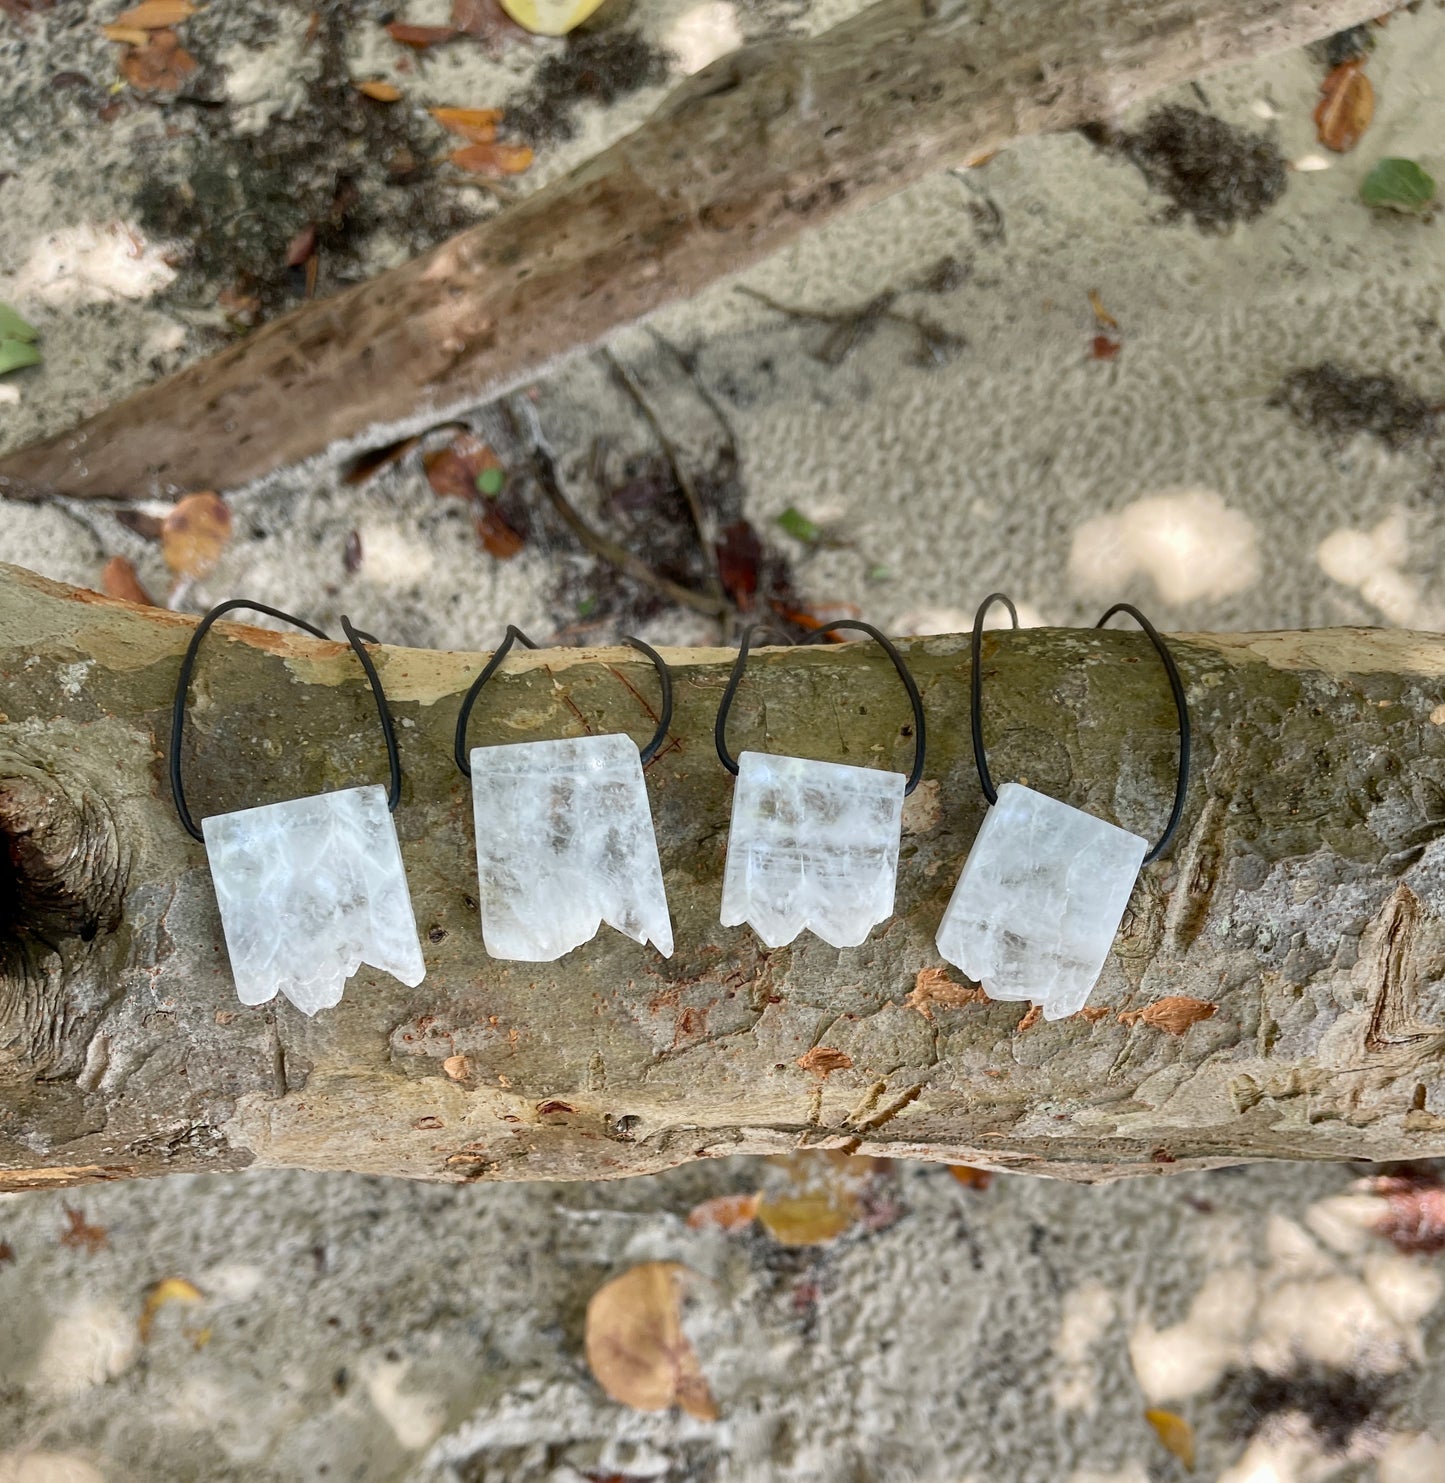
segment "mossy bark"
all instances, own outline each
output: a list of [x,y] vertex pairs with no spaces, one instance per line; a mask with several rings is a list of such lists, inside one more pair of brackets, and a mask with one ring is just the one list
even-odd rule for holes
[[893,194],[917,179],[1027,136],[1111,118],[1130,103],[1201,74],[1314,40],[1371,17],[1380,0],[1041,0],[1003,6],[944,0],[881,0],[820,36],[776,38],[725,57],[686,81],[645,126],[518,205],[381,277],[294,312],[71,430],[0,459],[0,495],[32,500],[52,493],[131,497],[237,485],[368,432],[378,443],[515,387],[560,359],[777,251],[814,226]]
[[[246,1009],[235,1001],[204,853],[178,826],[164,775],[170,699],[192,619],[112,601],[0,567],[0,1082],[0,1190],[256,1164],[348,1169],[443,1180],[612,1177],[723,1154],[814,1145],[1085,1178],[1268,1158],[1390,1159],[1445,1155],[1445,638],[1381,631],[1185,636],[1173,640],[1195,712],[1196,766],[1187,817],[1170,857],[1146,869],[1087,1017],[1028,1024],[1021,1006],[983,1002],[956,973],[944,984],[932,937],[983,810],[967,737],[967,641],[943,636],[904,645],[924,694],[931,736],[925,780],[907,812],[896,915],[860,948],[841,952],[808,937],[775,952],[717,919],[732,783],[713,755],[711,724],[732,656],[720,650],[672,651],[678,705],[671,740],[647,771],[678,945],[668,961],[608,930],[555,965],[492,962],[479,942],[468,788],[451,763],[452,724],[478,656],[382,648],[376,659],[400,728],[406,783],[397,822],[429,971],[418,989],[363,969],[338,1008],[308,1020],[284,1003]],[[1035,630],[986,638],[987,726],[995,769],[1150,834],[1168,811],[1176,744],[1171,698],[1151,649],[1137,633]],[[369,690],[346,647],[223,624],[203,652],[191,710],[187,792],[198,815],[381,777],[384,761]],[[906,769],[908,707],[886,660],[862,644],[759,652],[734,710],[733,743]],[[632,649],[518,653],[487,690],[473,723],[476,741],[522,740],[618,729],[650,733],[653,671]],[[1173,995],[1206,1001],[1212,1012],[1176,1034],[1136,1012]]]

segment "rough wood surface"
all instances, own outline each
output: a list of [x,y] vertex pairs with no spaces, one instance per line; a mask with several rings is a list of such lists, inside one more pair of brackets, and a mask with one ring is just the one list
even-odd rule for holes
[[[896,916],[861,948],[840,952],[810,938],[770,953],[746,930],[718,926],[731,782],[714,757],[710,729],[731,656],[722,651],[673,651],[678,701],[673,740],[647,772],[679,947],[670,961],[610,931],[552,966],[490,961],[476,920],[469,792],[451,761],[451,726],[479,656],[389,649],[376,652],[402,737],[406,789],[397,820],[429,971],[417,990],[364,969],[338,1008],[309,1021],[287,1005],[246,1009],[235,1002],[204,854],[177,825],[163,777],[169,699],[192,620],[0,571],[0,1142],[0,1190],[260,1163],[458,1180],[611,1177],[729,1153],[821,1145],[1086,1178],[1262,1158],[1391,1159],[1445,1153],[1445,638],[1381,630],[1182,637],[1174,641],[1194,706],[1198,760],[1188,814],[1173,855],[1146,870],[1090,1010],[1065,1022],[1029,1024],[1021,1006],[985,1002],[940,963],[932,937],[983,810],[967,742],[967,641],[950,636],[908,642],[932,736],[925,781],[907,812]],[[997,777],[1016,777],[1148,832],[1168,809],[1175,744],[1170,698],[1151,650],[1138,634],[1038,630],[986,639],[988,726]],[[383,760],[369,692],[344,646],[222,625],[204,653],[194,698],[188,796],[197,815],[380,777]],[[759,654],[734,711],[734,743],[868,763],[908,763],[907,706],[886,662],[865,643]],[[517,740],[622,728],[650,732],[651,666],[633,651],[566,649],[518,655],[485,693],[474,738]]]
[[379,441],[516,386],[554,361],[773,253],[807,229],[899,190],[915,179],[1021,137],[1105,118],[1160,89],[1219,67],[1297,45],[1369,18],[1381,0],[1040,0],[1002,5],[941,0],[883,0],[818,38],[783,38],[734,53],[687,81],[647,125],[520,204],[377,279],[298,310],[63,434],[0,459],[0,493],[23,500],[66,494],[131,497],[235,486],[370,430]]

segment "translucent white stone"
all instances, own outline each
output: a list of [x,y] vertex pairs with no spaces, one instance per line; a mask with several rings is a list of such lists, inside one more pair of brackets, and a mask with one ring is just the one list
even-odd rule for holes
[[769,948],[786,945],[806,927],[834,947],[854,947],[893,912],[905,779],[901,774],[801,758],[745,752],[739,755],[720,918],[725,927],[748,923]]
[[998,787],[998,803],[988,810],[941,923],[936,939],[940,953],[998,1000],[1031,1000],[1052,1021],[1082,1009],[1104,966],[1148,847],[1145,840],[1094,816],[1021,785],[1010,783]]
[[279,991],[308,1016],[340,1002],[345,982],[365,962],[413,987],[423,981],[425,969],[396,832],[383,786],[367,785],[204,818],[201,824],[238,995],[243,1004],[267,1003]]
[[501,959],[550,962],[594,937],[602,920],[641,944],[651,943],[665,956],[672,955],[673,938],[652,818],[638,748],[628,735],[609,734],[581,738],[478,747],[470,752],[483,938],[488,954]]

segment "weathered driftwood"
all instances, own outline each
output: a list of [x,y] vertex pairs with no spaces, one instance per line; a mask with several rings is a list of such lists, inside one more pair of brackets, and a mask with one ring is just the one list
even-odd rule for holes
[[[808,1144],[1086,1178],[1266,1158],[1388,1159],[1445,1154],[1445,638],[1381,631],[1186,636],[1175,641],[1194,707],[1198,753],[1192,800],[1173,857],[1147,869],[1087,1017],[1027,1025],[1022,1006],[982,1002],[955,974],[942,980],[932,935],[982,813],[967,737],[967,641],[916,639],[906,647],[924,692],[931,734],[926,781],[908,808],[896,917],[859,949],[838,952],[811,938],[770,953],[745,929],[721,929],[717,913],[732,783],[714,757],[710,727],[731,656],[721,650],[673,651],[678,702],[672,742],[647,772],[679,947],[670,962],[610,931],[551,966],[489,961],[479,943],[469,793],[451,761],[451,727],[478,656],[384,649],[377,661],[400,725],[407,782],[397,820],[430,973],[417,990],[363,969],[338,1008],[309,1021],[286,1004],[247,1009],[235,1002],[203,851],[178,826],[163,777],[168,705],[191,621],[0,570],[0,903],[0,1189],[280,1164],[455,1180],[619,1176],[703,1157]],[[1139,634],[1039,631],[986,639],[988,714],[996,776],[1016,776],[1148,832],[1161,822],[1173,783],[1173,709],[1156,660]],[[371,698],[349,650],[303,638],[221,626],[205,652],[195,694],[187,792],[197,815],[379,777],[383,763]],[[889,667],[869,645],[760,652],[735,709],[733,743],[907,767],[906,704]],[[517,655],[486,693],[473,726],[478,741],[579,734],[582,728],[651,731],[652,669],[634,650],[567,650]],[[1141,1010],[1175,995],[1217,1006],[1178,1036]]]
[[309,305],[60,435],[0,459],[0,493],[23,499],[61,493],[123,497],[237,485],[369,430],[380,440],[514,387],[558,359],[773,253],[810,227],[899,190],[928,173],[1026,136],[1101,119],[1172,83],[1331,33],[1377,13],[1381,0],[1042,0],[1000,6],[959,0],[880,0],[860,15],[815,38],[782,38],[732,54],[686,82],[647,125],[512,209],[371,282]]

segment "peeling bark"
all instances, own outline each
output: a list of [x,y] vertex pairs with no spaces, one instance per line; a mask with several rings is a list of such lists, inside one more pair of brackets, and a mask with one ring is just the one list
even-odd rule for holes
[[[1198,758],[1189,809],[1173,856],[1145,870],[1100,986],[1082,1014],[1051,1025],[987,1000],[940,963],[932,937],[983,811],[967,738],[967,641],[945,636],[905,644],[928,707],[927,778],[906,818],[897,914],[860,948],[841,952],[808,937],[775,952],[717,920],[732,784],[714,757],[710,730],[732,655],[722,650],[673,650],[677,703],[673,737],[647,773],[679,948],[668,961],[608,930],[555,965],[492,962],[480,947],[469,795],[451,760],[451,728],[478,655],[375,650],[402,740],[406,786],[397,821],[429,972],[417,990],[363,969],[338,1008],[309,1021],[285,1003],[246,1009],[235,1000],[204,855],[176,822],[163,772],[172,687],[193,620],[0,570],[0,1190],[257,1165],[356,1170],[442,1180],[617,1177],[698,1158],[809,1145],[1088,1179],[1265,1158],[1394,1159],[1445,1155],[1445,728],[1434,720],[1445,685],[1445,638],[1383,630],[1181,637],[1173,641],[1192,698]],[[1031,630],[985,637],[991,747],[997,777],[1014,776],[1148,834],[1168,812],[1175,753],[1172,702],[1143,636],[1129,632]],[[198,815],[376,778],[382,762],[370,692],[346,646],[220,624],[193,687],[187,793]],[[734,744],[905,768],[908,708],[887,663],[865,644],[760,652],[734,709]],[[489,687],[472,725],[478,742],[650,729],[651,665],[631,649],[518,653]]]
[[1377,13],[1379,0],[1040,0],[1010,5],[974,5],[947,0],[882,0],[817,38],[781,38],[733,53],[688,80],[644,127],[522,203],[377,279],[298,310],[70,430],[0,459],[0,495],[31,501],[53,494],[128,497],[233,487],[369,431],[378,443],[514,388],[560,358],[766,257],[816,225],[886,197],[927,174],[1022,138],[1106,118],[1171,84],[1325,36]]

